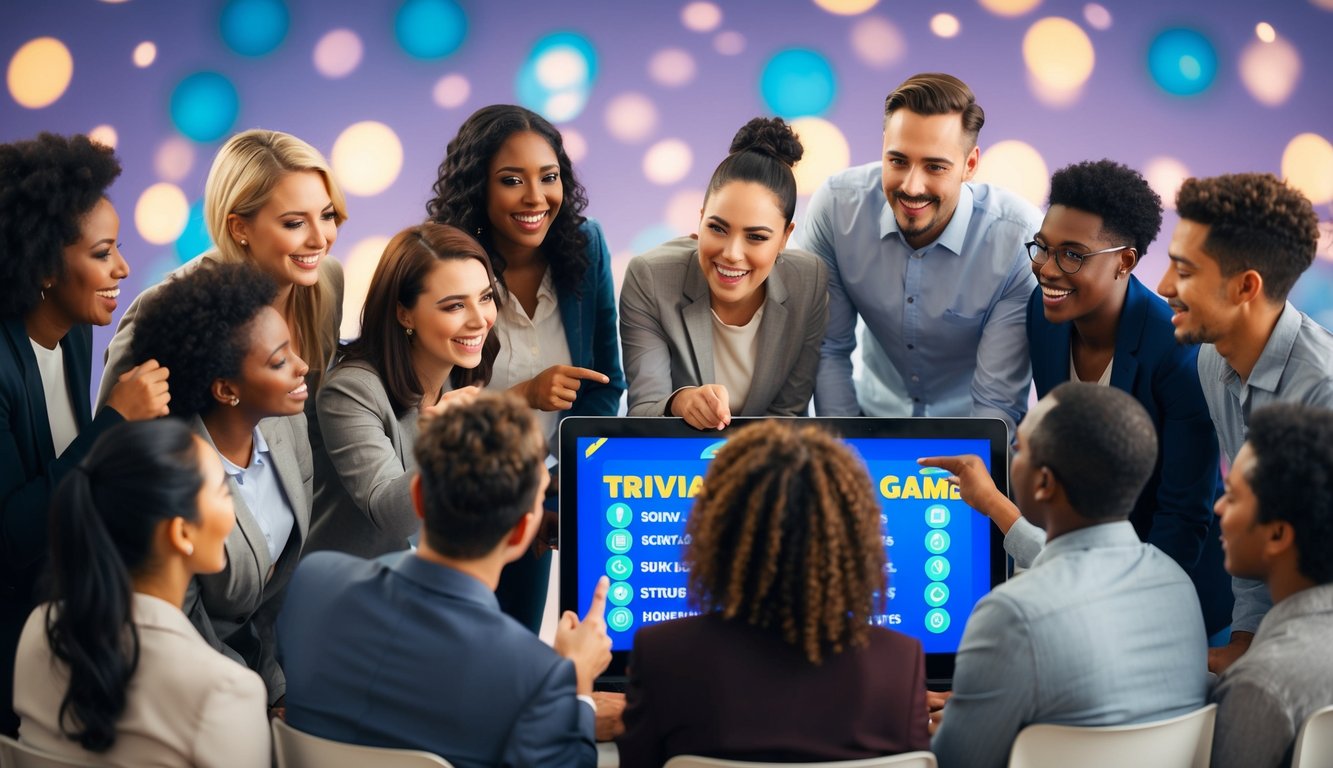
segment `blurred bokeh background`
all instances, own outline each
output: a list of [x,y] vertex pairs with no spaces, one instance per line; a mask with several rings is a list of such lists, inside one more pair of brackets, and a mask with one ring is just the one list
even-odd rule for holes
[[[630,256],[696,227],[704,185],[737,128],[753,115],[778,114],[794,121],[808,153],[796,170],[803,199],[831,172],[879,157],[883,98],[905,76],[928,69],[952,72],[971,84],[986,112],[979,177],[1013,188],[1043,207],[1050,173],[1071,162],[1108,157],[1142,170],[1170,206],[1181,178],[1239,171],[1270,171],[1286,177],[1313,200],[1324,224],[1319,257],[1291,299],[1327,327],[1333,322],[1333,0],[1130,1],[1006,0],[906,3],[889,0],[401,0],[0,0],[0,54],[6,65],[6,88],[0,99],[0,142],[31,137],[40,131],[89,132],[117,149],[126,171],[112,188],[133,273],[124,288],[131,295],[209,246],[201,211],[203,185],[213,153],[230,134],[253,126],[280,129],[302,137],[327,154],[347,194],[351,216],[332,251],[349,274],[345,335],[355,335],[366,280],[389,236],[420,218],[446,144],[472,110],[493,102],[522,103],[557,123],[613,250],[617,280]],[[1151,286],[1161,276],[1174,215],[1168,212],[1164,231],[1135,272]],[[95,344],[104,347],[111,329],[101,329]]]

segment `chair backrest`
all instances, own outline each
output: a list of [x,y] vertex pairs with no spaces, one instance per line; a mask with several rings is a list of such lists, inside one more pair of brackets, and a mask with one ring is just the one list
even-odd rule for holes
[[918,751],[896,755],[845,761],[802,763],[779,763],[739,761],[688,755],[676,756],[667,761],[664,768],[771,768],[873,768],[936,768],[937,764],[934,754],[928,751]]
[[1333,705],[1315,711],[1305,721],[1298,732],[1293,750],[1292,768],[1312,768],[1333,765]]
[[380,768],[452,768],[451,764],[439,756],[426,751],[362,746],[333,741],[299,731],[276,717],[272,722],[272,728],[278,768],[361,768],[365,766]]
[[90,764],[62,757],[51,755],[4,735],[0,735],[0,765],[4,768],[87,768]]
[[1216,710],[1216,704],[1210,704],[1198,710],[1166,720],[1124,726],[1080,727],[1046,724],[1033,725],[1023,729],[1016,738],[1010,754],[1009,768],[1062,768],[1075,765],[1085,768],[1115,768],[1132,764],[1136,768],[1207,768],[1210,762]]

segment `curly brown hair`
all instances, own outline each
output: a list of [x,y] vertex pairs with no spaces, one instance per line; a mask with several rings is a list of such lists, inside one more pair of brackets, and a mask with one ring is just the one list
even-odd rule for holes
[[1274,304],[1283,302],[1299,277],[1314,261],[1319,236],[1317,216],[1310,201],[1300,192],[1270,173],[1240,173],[1201,179],[1186,179],[1177,194],[1176,206],[1179,217],[1210,226],[1203,247],[1205,252],[1217,261],[1223,275],[1228,277],[1253,269],[1262,276],[1264,293]]
[[548,448],[530,409],[516,397],[503,393],[481,392],[472,403],[456,406],[431,420],[418,437],[414,449],[422,485],[425,537],[431,548],[451,558],[476,559],[488,554],[524,515],[534,508]]
[[801,649],[812,663],[819,664],[825,655],[868,643],[870,615],[883,608],[886,581],[879,506],[867,468],[851,449],[820,427],[770,420],[746,427],[728,440],[710,466],[688,522],[689,545],[684,558],[689,567],[689,594],[699,609],[780,633],[785,641]]

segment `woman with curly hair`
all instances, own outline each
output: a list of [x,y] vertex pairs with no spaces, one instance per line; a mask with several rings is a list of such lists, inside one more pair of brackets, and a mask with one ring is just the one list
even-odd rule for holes
[[[582,216],[588,202],[557,129],[537,113],[514,105],[491,105],[472,113],[449,143],[427,208],[428,218],[475,235],[490,257],[501,299],[495,329],[500,347],[488,388],[512,390],[536,410],[542,432],[553,447],[560,415],[616,415],[625,386],[616,327],[616,310],[609,251],[599,224]],[[519,560],[507,568],[498,593],[505,609],[535,630],[540,624],[550,566],[544,557]]]
[[22,721],[22,742],[42,751],[83,764],[120,765],[268,767],[270,758],[264,687],[258,676],[210,649],[180,610],[193,575],[215,573],[226,565],[225,540],[235,524],[232,499],[218,455],[178,419],[120,424],[108,431],[58,487],[52,507],[52,600],[31,613],[19,642],[14,703]]
[[400,231],[387,246],[372,276],[362,314],[362,334],[346,346],[319,393],[317,407],[325,448],[340,481],[323,484],[316,499],[317,518],[313,523],[309,549],[333,549],[369,558],[408,548],[408,541],[421,527],[409,495],[416,464],[413,450],[421,418],[431,418],[450,405],[469,400],[488,381],[495,354],[496,287],[487,256],[474,239],[455,227],[429,222]]
[[827,267],[813,254],[785,247],[791,233],[797,192],[792,167],[804,153],[798,137],[781,118],[754,118],[741,128],[731,143],[729,155],[716,167],[705,196],[697,234],[672,240],[630,261],[621,295],[621,331],[629,383],[629,415],[678,416],[697,429],[722,429],[733,416],[805,415],[812,394],[827,317]]
[[884,606],[886,558],[882,542],[881,507],[865,466],[851,449],[818,427],[790,420],[768,420],[742,429],[727,441],[710,465],[687,524],[688,595],[701,614],[645,627],[636,632],[630,663],[624,733],[617,739],[622,767],[660,766],[673,755],[692,754],[738,760],[777,762],[840,761],[928,749],[924,656],[919,641],[869,622]]
[[105,191],[121,171],[112,150],[82,136],[66,137],[45,133],[34,140],[0,145],[0,671],[0,732],[15,734],[18,723],[10,708],[14,652],[25,619],[40,598],[33,590],[47,550],[48,508],[52,489],[88,452],[98,436],[120,421],[156,418],[167,411],[167,371],[151,360],[107,381],[107,398],[94,417],[89,405],[92,325],[108,325],[116,308],[119,284],[130,272],[117,243],[119,219]]
[[273,279],[250,264],[208,262],[160,285],[143,304],[128,352],[133,360],[155,358],[171,371],[171,415],[190,420],[197,434],[220,455],[235,504],[238,525],[226,540],[227,564],[219,573],[197,576],[185,598],[184,610],[201,634],[215,648],[258,672],[267,684],[270,705],[278,707],[286,686],[275,656],[273,626],[283,590],[302,551],[308,533],[313,495],[313,463],[303,408],[309,396],[306,378],[310,368],[295,350],[289,326],[272,304],[279,289]]

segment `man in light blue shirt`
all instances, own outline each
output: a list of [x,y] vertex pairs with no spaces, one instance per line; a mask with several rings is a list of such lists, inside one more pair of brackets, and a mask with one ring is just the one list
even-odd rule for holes
[[1004,766],[1018,731],[1035,722],[1098,727],[1149,722],[1184,714],[1203,706],[1207,690],[1205,632],[1196,592],[1189,578],[1167,554],[1139,540],[1127,518],[1155,465],[1157,443],[1152,421],[1142,406],[1127,392],[1094,384],[1066,382],[1042,398],[1019,427],[1011,467],[1013,492],[1023,516],[1046,530],[1047,543],[1027,572],[998,587],[978,603],[969,619],[957,654],[953,689],[931,743],[942,768]]
[[[1271,174],[1248,173],[1186,180],[1177,194],[1178,224],[1169,247],[1170,264],[1157,289],[1174,310],[1175,337],[1180,343],[1201,343],[1197,372],[1226,461],[1233,463],[1246,438],[1250,412],[1272,403],[1297,403],[1333,409],[1333,335],[1285,300],[1298,278],[1313,263],[1319,236],[1318,219],[1308,198]],[[1232,582],[1235,598],[1230,645],[1210,651],[1209,668],[1219,674],[1244,653],[1273,601],[1262,581],[1236,577]]]
[[[800,246],[819,255],[829,265],[829,318],[816,381],[815,408],[820,415],[928,416],[992,416],[1004,419],[1011,429],[1025,413],[1031,376],[1025,331],[1026,302],[1036,285],[1023,246],[1040,228],[1041,215],[1034,206],[1002,188],[972,182],[980,156],[976,141],[985,116],[968,86],[949,74],[927,73],[911,77],[886,98],[883,161],[848,169],[832,177],[814,193],[797,237]],[[858,316],[865,322],[859,390],[853,382],[852,353]]]

